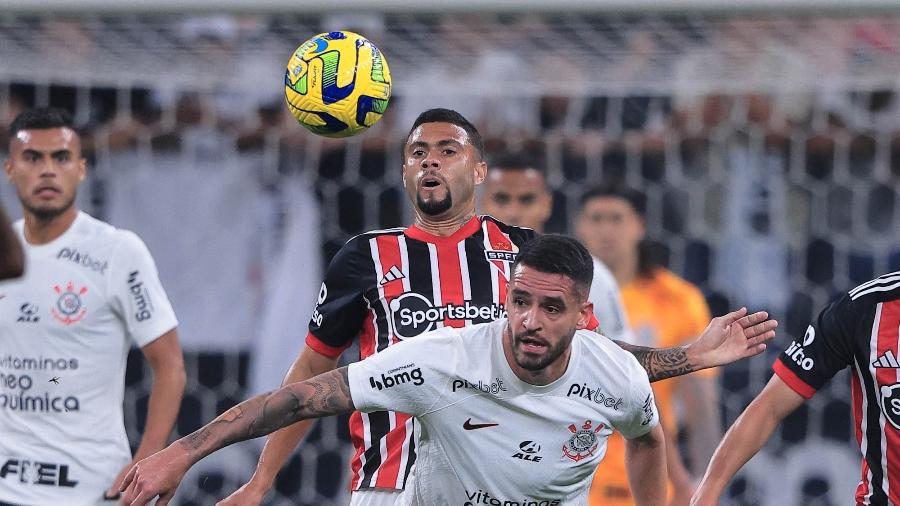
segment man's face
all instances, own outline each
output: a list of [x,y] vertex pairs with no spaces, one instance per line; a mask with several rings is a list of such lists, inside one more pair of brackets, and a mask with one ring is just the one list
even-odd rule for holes
[[15,186],[25,211],[41,219],[51,219],[63,213],[73,206],[78,186],[85,176],[86,163],[81,154],[80,138],[71,128],[58,128],[21,130],[10,143],[10,154],[5,164],[5,170],[8,180]]
[[546,368],[559,360],[567,360],[570,345],[576,330],[585,328],[593,310],[593,305],[585,300],[585,295],[577,291],[573,280],[565,275],[544,273],[526,265],[519,264],[514,271],[508,287],[506,306],[508,314],[507,344],[517,365],[527,371],[537,371]]
[[437,218],[463,213],[468,209],[474,210],[474,196],[475,186],[483,182],[486,166],[476,149],[472,146],[465,130],[456,124],[440,123],[423,123],[413,131],[404,148],[403,183],[409,197],[421,215]]
[[542,231],[545,223],[549,219],[552,209],[552,195],[547,189],[543,174],[536,169],[514,170],[508,170],[501,167],[492,167],[488,173],[485,187],[480,199],[481,211],[494,217],[507,224],[531,228],[537,231]]
[[638,245],[645,235],[644,221],[627,200],[617,197],[609,196],[593,198],[586,202],[579,216],[576,231],[578,239],[586,246],[590,253],[599,258],[605,263],[612,266],[619,265],[624,259],[638,254]]

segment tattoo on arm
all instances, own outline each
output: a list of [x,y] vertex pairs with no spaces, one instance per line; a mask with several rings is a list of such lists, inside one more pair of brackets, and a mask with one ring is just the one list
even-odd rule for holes
[[651,382],[687,374],[697,370],[696,366],[688,361],[687,350],[685,346],[679,346],[667,348],[652,348],[633,345],[621,341],[613,340],[617,345],[633,354],[644,368]]
[[233,443],[268,434],[297,421],[351,412],[355,409],[350,394],[347,367],[342,367],[302,382],[290,384],[272,392],[254,397],[230,409],[205,426],[180,440],[179,444],[195,457],[195,462],[218,449]]

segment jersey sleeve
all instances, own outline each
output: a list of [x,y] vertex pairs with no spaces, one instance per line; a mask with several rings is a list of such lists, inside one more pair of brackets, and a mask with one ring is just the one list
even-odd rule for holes
[[365,412],[378,411],[393,411],[419,416],[427,414],[440,402],[451,371],[455,370],[459,350],[458,346],[459,336],[453,332],[437,331],[392,345],[383,351],[348,366],[348,376],[351,396],[357,410]]
[[608,268],[598,260],[594,259],[594,275],[590,290],[589,299],[593,304],[594,314],[600,325],[600,333],[612,339],[631,343],[633,339],[626,317],[618,285]]
[[628,368],[628,374],[630,387],[627,408],[622,419],[613,425],[627,439],[634,439],[647,433],[659,424],[659,416],[651,386],[646,373],[636,360],[629,353]]
[[845,294],[825,308],[808,328],[802,338],[792,341],[788,347],[776,360],[773,366],[775,373],[791,388],[803,397],[808,399],[839,371],[851,364],[853,359],[852,350],[852,324],[858,317],[850,296]]
[[309,325],[306,344],[321,354],[335,358],[351,345],[360,332],[368,307],[365,297],[367,286],[371,286],[374,273],[371,260],[363,249],[365,241],[359,238],[354,238],[344,245],[333,258],[327,269]]
[[108,292],[111,305],[123,320],[129,337],[141,348],[170,330],[176,327],[177,321],[174,311],[159,278],[156,265],[146,245],[137,235],[129,231],[120,231],[122,236],[111,261],[108,281]]

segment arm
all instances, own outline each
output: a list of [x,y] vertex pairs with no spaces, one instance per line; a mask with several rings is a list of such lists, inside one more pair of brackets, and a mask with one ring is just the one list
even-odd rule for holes
[[179,343],[176,330],[172,329],[141,349],[153,372],[153,379],[148,406],[148,414],[141,441],[132,461],[119,473],[111,487],[107,492],[107,497],[115,497],[126,474],[136,462],[164,448],[176,420],[185,387],[186,379],[182,352]]
[[747,315],[746,307],[713,319],[697,340],[686,345],[664,348],[651,348],[633,345],[618,341],[614,341],[617,345],[633,354],[646,371],[651,382],[686,374],[699,370],[726,364],[759,354],[767,348],[765,342],[774,338],[777,321],[768,319],[768,313],[762,311]]
[[689,429],[687,449],[694,474],[699,477],[700,472],[705,468],[711,458],[717,444],[721,439],[721,420],[719,410],[719,399],[718,376],[699,375],[690,375],[679,378],[675,387],[676,394],[685,407],[683,424]]
[[[267,439],[253,476],[246,484],[218,503],[218,506],[260,504],[265,496],[272,487],[279,471],[283,467],[298,444],[305,436],[312,426],[313,421],[309,420],[296,423],[275,432]],[[307,346],[291,367],[283,382],[283,386],[307,380],[320,374],[336,369],[337,358],[328,357]]]
[[661,425],[657,425],[645,435],[632,439],[626,440],[626,466],[632,491],[636,506],[664,505],[666,501],[667,468],[666,463],[666,444]]
[[0,205],[0,279],[16,278],[22,275],[24,271],[24,254],[20,243],[12,227],[4,209]]
[[302,382],[287,385],[275,391],[254,397],[230,409],[199,430],[181,439],[154,455],[137,463],[126,478],[123,485],[124,492],[122,503],[129,505],[144,505],[159,495],[158,506],[165,506],[172,498],[179,483],[190,466],[216,450],[233,443],[264,435],[301,420],[353,412],[354,406],[350,393],[347,367],[343,367]]
[[[680,506],[688,504],[694,491],[693,484],[693,480],[683,462],[679,452],[679,446],[677,442],[677,434],[673,434],[663,428],[666,443],[665,446],[665,457],[669,481],[672,486],[672,495],[668,502],[669,506]],[[661,422],[660,426],[664,426]]]
[[803,397],[794,391],[775,374],[761,393],[747,408],[728,431],[716,450],[705,474],[691,502],[693,506],[716,505],[725,487],[737,472],[751,457],[757,453],[783,419],[803,403]]

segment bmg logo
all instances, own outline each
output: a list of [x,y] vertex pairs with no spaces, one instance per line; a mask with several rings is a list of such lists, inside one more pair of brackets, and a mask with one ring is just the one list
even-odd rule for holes
[[387,374],[382,373],[379,380],[374,377],[370,377],[370,384],[373,389],[381,390],[391,388],[395,386],[411,382],[417,386],[424,384],[424,379],[420,368],[416,368],[408,371],[402,371],[391,374],[391,370]]

